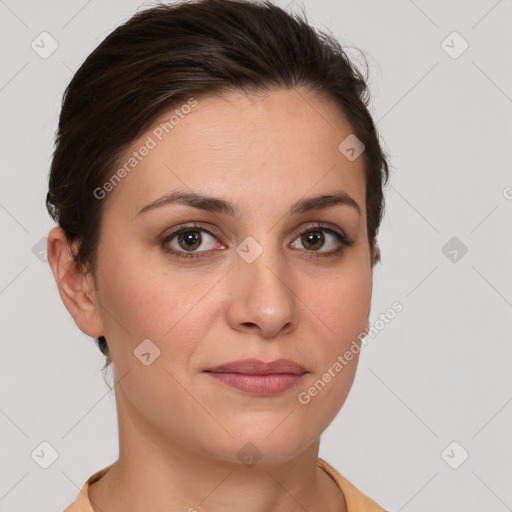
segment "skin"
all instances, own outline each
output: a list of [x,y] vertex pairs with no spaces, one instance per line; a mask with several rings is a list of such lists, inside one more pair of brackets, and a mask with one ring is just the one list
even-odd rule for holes
[[[105,476],[90,487],[89,495],[95,511],[169,511],[188,510],[274,512],[306,509],[310,512],[347,510],[343,492],[317,464],[320,436],[340,410],[353,384],[358,355],[306,405],[300,404],[296,396],[316,382],[368,327],[372,287],[372,261],[366,229],[365,181],[362,157],[350,162],[337,147],[353,130],[328,101],[294,88],[256,95],[234,93],[198,98],[198,105],[106,196],[95,280],[74,265],[63,231],[56,227],[49,232],[48,257],[62,300],[79,328],[89,336],[106,336],[113,361],[119,430],[119,459]],[[258,396],[231,388],[208,376],[203,370],[229,361],[254,357],[268,362],[282,357],[302,364],[308,372],[298,386],[276,395]],[[139,209],[167,193],[179,190],[223,198],[239,205],[239,219],[178,204],[169,205],[137,216]],[[180,223],[197,222],[205,229],[217,229],[213,237],[201,231],[200,259],[185,259],[165,253],[162,242]],[[359,206],[361,213],[347,204],[288,216],[287,209],[299,199],[344,190]],[[341,245],[328,231],[315,252],[299,233],[318,221],[343,231],[354,243],[339,254],[315,257],[319,253],[327,254]],[[252,263],[247,263],[234,249],[250,235],[264,250]],[[147,337],[160,349],[160,356],[146,367],[133,352]],[[261,459],[251,468],[240,462],[236,453],[249,441],[261,451]],[[177,236],[166,245],[186,253]],[[148,129],[126,154],[144,144]]]

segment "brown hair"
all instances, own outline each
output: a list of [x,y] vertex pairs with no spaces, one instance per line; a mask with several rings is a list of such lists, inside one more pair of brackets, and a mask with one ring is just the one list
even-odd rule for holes
[[[191,96],[210,95],[224,91],[265,92],[283,88],[301,87],[333,102],[348,121],[355,135],[366,146],[363,155],[365,163],[367,231],[374,265],[379,260],[376,239],[384,208],[383,187],[389,178],[388,162],[379,142],[378,134],[368,109],[369,95],[366,79],[352,63],[336,38],[312,28],[304,17],[289,13],[267,1],[255,3],[245,0],[195,0],[169,5],[162,5],[137,13],[107,36],[82,64],[65,90],[49,177],[49,190],[46,200],[48,212],[64,231],[70,245],[76,241],[78,249],[72,256],[83,271],[95,273],[103,203],[93,192],[108,180],[124,152],[160,115]],[[106,339],[100,336],[96,342],[107,359],[104,369],[111,361]]]

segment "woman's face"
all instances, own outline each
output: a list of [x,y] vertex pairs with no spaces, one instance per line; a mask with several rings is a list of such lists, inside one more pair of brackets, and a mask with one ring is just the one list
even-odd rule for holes
[[[98,258],[95,298],[98,318],[110,348],[117,379],[123,377],[115,390],[124,412],[158,438],[222,460],[239,462],[239,450],[250,441],[269,464],[288,460],[314,442],[337,414],[351,388],[357,364],[357,354],[340,369],[336,364],[368,325],[372,284],[371,261],[366,228],[365,181],[362,156],[351,161],[337,148],[351,133],[351,128],[329,103],[302,90],[280,90],[259,97],[233,93],[198,99],[192,108],[173,108],[135,143],[119,166],[130,170],[106,196]],[[307,371],[300,378],[277,377],[273,383],[288,380],[294,384],[281,392],[274,388],[242,390],[228,385],[206,371],[224,363],[252,358],[266,362],[282,359],[294,360]],[[139,211],[165,195],[179,193],[196,196],[194,207],[186,199]],[[343,194],[351,199],[307,202],[310,197]],[[178,110],[171,127],[160,125]],[[336,234],[346,236],[353,244],[346,246]],[[253,382],[271,381],[260,375]],[[189,230],[173,236],[184,225]],[[232,204],[234,212],[219,205]]]

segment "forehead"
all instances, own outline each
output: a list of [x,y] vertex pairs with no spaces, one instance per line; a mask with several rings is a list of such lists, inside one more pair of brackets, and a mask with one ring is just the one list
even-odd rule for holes
[[256,94],[236,92],[194,98],[170,109],[158,118],[149,129],[136,140],[120,161],[116,169],[125,168],[124,176],[109,193],[108,209],[120,208],[134,215],[146,203],[177,188],[220,197],[226,196],[249,209],[269,208],[269,198],[276,200],[297,199],[307,194],[342,188],[356,200],[363,210],[365,190],[364,165],[362,156],[351,161],[340,151],[339,146],[352,132],[350,126],[332,102],[313,96],[305,90],[292,89]]

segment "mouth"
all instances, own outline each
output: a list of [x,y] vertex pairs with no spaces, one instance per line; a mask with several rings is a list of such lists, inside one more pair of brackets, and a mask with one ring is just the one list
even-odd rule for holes
[[281,359],[266,363],[262,361],[254,359],[247,359],[226,363],[205,371],[210,376],[219,382],[230,387],[249,393],[260,395],[273,395],[281,393],[297,385],[300,380],[308,373],[303,366],[293,361]]

